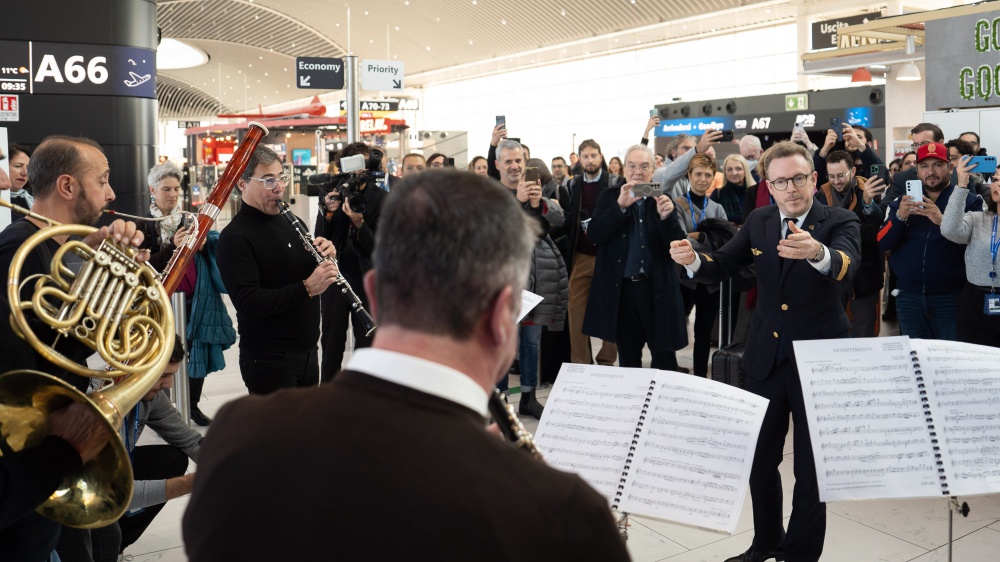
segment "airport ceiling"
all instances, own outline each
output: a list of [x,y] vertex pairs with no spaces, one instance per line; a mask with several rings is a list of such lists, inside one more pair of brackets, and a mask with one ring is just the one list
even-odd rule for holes
[[[210,62],[193,68],[160,71],[157,87],[161,118],[196,118],[223,112],[239,112],[313,96],[321,90],[302,90],[295,88],[294,60],[297,56],[342,57],[350,53],[362,59],[396,60],[405,62],[406,87],[418,87],[611,52],[646,47],[729,30],[793,21],[799,15],[832,3],[828,0],[366,0],[353,6],[330,0],[157,0],[157,21],[162,37],[179,40],[206,52]],[[853,10],[858,14],[868,9],[864,6]]]

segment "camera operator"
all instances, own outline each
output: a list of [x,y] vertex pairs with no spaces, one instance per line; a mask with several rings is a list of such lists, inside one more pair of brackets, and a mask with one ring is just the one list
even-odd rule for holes
[[[365,157],[365,168],[340,179],[334,178],[323,191],[320,213],[316,220],[315,235],[332,241],[338,250],[339,270],[367,308],[369,300],[363,290],[362,277],[372,266],[372,256],[378,220],[386,193],[375,184],[375,179],[383,176],[383,153],[360,142],[347,144],[337,156],[337,169],[344,170],[344,158],[359,155]],[[328,291],[321,297],[321,344],[323,352],[321,368],[321,381],[328,382],[340,371],[346,344],[346,336],[351,309],[340,291]],[[365,328],[354,322],[355,348],[370,347],[372,340],[371,336],[365,336]]]

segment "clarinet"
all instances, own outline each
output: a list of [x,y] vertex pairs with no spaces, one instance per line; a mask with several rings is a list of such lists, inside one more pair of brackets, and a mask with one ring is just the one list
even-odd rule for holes
[[[360,299],[340,272],[338,267],[336,282],[340,287],[341,292],[349,304],[357,319],[364,326],[366,336],[370,335],[377,329],[373,318],[364,307]],[[337,265],[336,259],[331,257],[323,257],[314,246],[312,236],[299,218],[291,212],[289,205],[282,200],[278,200],[277,204],[281,214],[292,226],[296,231],[306,250],[312,254],[318,264],[328,260]]]
[[526,430],[513,410],[512,406],[504,402],[501,392],[494,387],[493,394],[489,397],[488,408],[490,413],[497,424],[503,437],[515,448],[523,450],[539,460],[544,462],[543,456],[535,444],[531,433]]

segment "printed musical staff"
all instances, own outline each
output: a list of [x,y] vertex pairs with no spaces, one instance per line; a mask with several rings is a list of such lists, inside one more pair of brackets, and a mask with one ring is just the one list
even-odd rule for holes
[[535,438],[550,465],[577,473],[608,499],[611,507],[628,512],[730,532],[734,530],[744,498],[757,437],[768,401],[731,386],[676,373],[643,369],[624,369],[600,366],[564,365],[549,398]]
[[[794,342],[809,424],[822,501],[895,497],[926,497],[1000,492],[1000,395],[1000,349],[963,343],[895,337],[842,340]],[[837,353],[835,348],[850,345],[847,353]]]

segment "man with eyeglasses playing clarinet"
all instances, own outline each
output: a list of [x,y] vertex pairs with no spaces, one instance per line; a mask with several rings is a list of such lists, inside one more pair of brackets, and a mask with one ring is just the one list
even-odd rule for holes
[[[826,526],[826,508],[820,500],[802,392],[792,346],[793,340],[850,338],[851,324],[844,309],[842,296],[851,283],[861,260],[859,217],[845,208],[823,205],[813,200],[817,177],[810,154],[803,146],[788,141],[775,144],[762,155],[760,164],[775,204],[753,210],[732,240],[713,253],[695,253],[688,239],[671,243],[672,260],[686,268],[688,277],[703,283],[719,283],[752,263],[756,266],[758,298],[741,367],[746,375],[746,390],[767,398],[769,403],[759,435],[749,481],[753,505],[754,537],[749,549],[725,562],[761,562],[772,559],[787,562],[817,562],[822,552]],[[787,534],[783,524],[781,477],[778,470],[788,429],[789,412],[793,420],[794,468],[795,482]]]
[[[289,179],[277,154],[265,147],[257,147],[237,185],[243,203],[238,213],[219,236],[217,261],[223,282],[236,308],[240,346],[240,372],[250,394],[267,394],[282,388],[316,386],[319,378],[317,344],[319,337],[320,301],[317,297],[336,281],[339,270],[331,259],[317,265],[314,255],[304,249],[296,230],[280,215],[279,203]],[[315,239],[315,245],[322,257],[334,257],[336,252],[332,243],[321,237]]]

